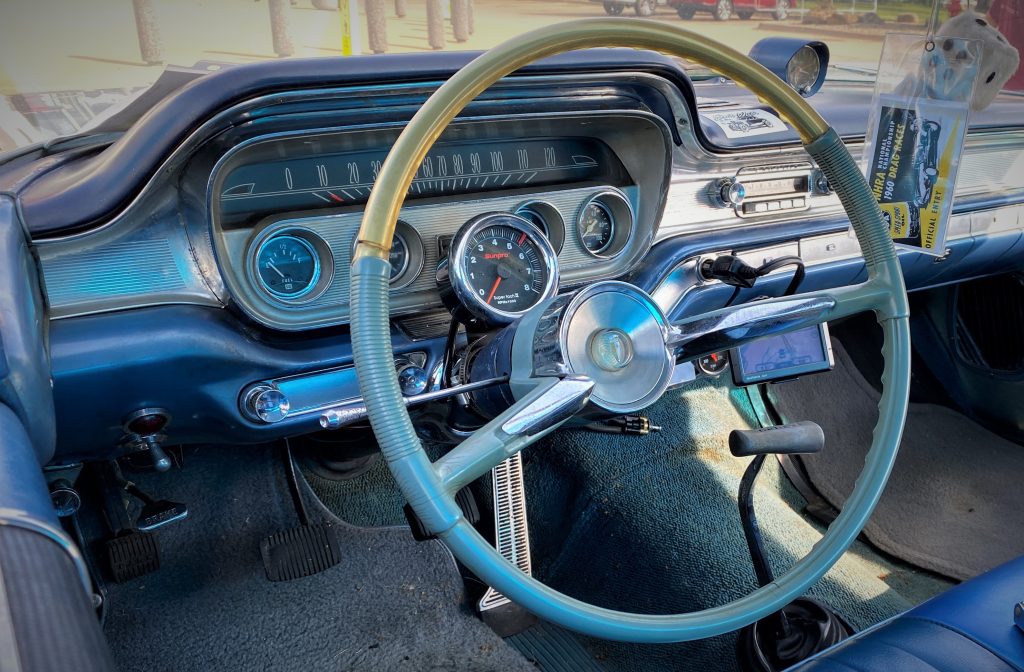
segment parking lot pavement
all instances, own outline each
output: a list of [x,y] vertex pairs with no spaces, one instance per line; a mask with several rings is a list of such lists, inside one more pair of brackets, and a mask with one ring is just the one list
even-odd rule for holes
[[[3,94],[149,85],[164,66],[143,64],[131,2],[127,0],[4,0],[0,15],[0,90]],[[276,58],[272,41],[269,0],[150,0],[164,64],[190,65],[202,60],[242,63]],[[606,15],[600,4],[581,0],[475,0],[475,32],[463,43],[455,42],[450,22],[445,22],[446,49],[486,49],[516,34],[561,21]],[[286,10],[295,57],[331,56],[341,54],[341,13],[314,9],[311,0],[300,0]],[[715,21],[707,14],[698,14],[693,20],[681,21],[670,7],[660,7],[653,19],[686,26],[744,51],[763,36],[785,33],[786,22],[774,22],[767,13],[748,20]],[[409,0],[406,18],[395,18],[393,0],[386,0],[387,49],[391,52],[428,51],[426,0]],[[880,43],[830,37],[834,60],[874,66]],[[365,16],[358,20],[363,50],[368,49]],[[631,17],[629,7],[622,16]]]

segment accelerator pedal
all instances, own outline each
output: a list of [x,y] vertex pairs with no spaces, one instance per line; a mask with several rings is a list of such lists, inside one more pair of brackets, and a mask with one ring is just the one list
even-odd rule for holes
[[153,535],[133,529],[123,531],[116,536],[104,542],[108,570],[112,579],[117,583],[123,583],[130,580],[158,570],[160,566],[158,547]]
[[261,542],[261,553],[267,578],[271,581],[288,581],[313,575],[326,570],[338,564],[341,558],[340,543],[336,529],[331,524],[304,525],[273,534]]
[[[492,481],[496,545],[500,554],[525,574],[532,575],[532,564],[530,551],[522,457],[518,452],[492,469]],[[489,585],[477,606],[481,619],[501,637],[509,637],[533,626],[538,622],[537,618]]]

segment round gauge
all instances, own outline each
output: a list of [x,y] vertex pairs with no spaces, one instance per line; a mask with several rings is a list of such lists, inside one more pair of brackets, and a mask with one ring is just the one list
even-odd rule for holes
[[697,361],[697,366],[700,371],[709,376],[718,376],[725,370],[729,363],[728,354],[724,352],[710,354],[700,358]]
[[593,256],[604,259],[614,258],[625,250],[632,236],[634,224],[634,216],[631,204],[625,195],[617,189],[608,189],[593,195],[583,203],[578,213],[576,224],[577,239],[584,251]]
[[546,237],[550,238],[550,233],[548,224],[543,215],[539,213],[537,209],[529,206],[523,206],[514,213],[525,219],[542,231]]
[[809,45],[804,45],[795,53],[786,66],[786,79],[789,85],[802,95],[807,95],[812,92],[818,80],[821,69],[821,60],[817,51]]
[[261,287],[271,295],[285,299],[296,299],[311,292],[320,278],[321,265],[318,253],[310,242],[299,236],[290,234],[278,234],[268,238],[259,247],[255,256],[255,265],[257,278]]
[[[389,281],[393,290],[404,288],[416,279],[422,269],[424,254],[422,239],[413,227],[404,220],[397,220],[396,227],[388,257],[391,267]],[[352,241],[351,254],[354,257],[358,241],[355,237]]]
[[601,254],[611,245],[615,231],[615,220],[609,208],[599,201],[592,201],[582,211],[579,222],[581,239],[585,248],[593,254]]
[[522,217],[501,213],[489,213],[470,220],[456,235],[453,240],[449,262],[449,281],[456,296],[474,315],[495,322],[510,322],[544,299],[554,295],[557,290],[558,271],[555,253],[550,243],[537,229]]
[[564,244],[565,234],[565,228],[563,219],[558,209],[549,202],[540,200],[524,202],[515,210],[515,214],[525,219],[542,231],[544,235],[551,244],[556,253],[560,253]]
[[389,254],[389,262],[391,265],[390,278],[390,282],[393,282],[403,274],[407,268],[409,263],[409,247],[404,237],[396,231]]

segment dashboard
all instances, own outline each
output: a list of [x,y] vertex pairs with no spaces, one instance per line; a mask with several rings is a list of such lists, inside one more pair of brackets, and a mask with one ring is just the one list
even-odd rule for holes
[[[7,209],[32,232],[45,286],[61,460],[117,454],[124,416],[145,407],[169,409],[171,442],[256,442],[317,429],[318,408],[359,399],[348,333],[349,266],[366,199],[392,142],[424,99],[469,56],[444,53],[421,69],[410,59],[347,59],[353,70],[331,69],[332,59],[244,66],[197,79],[133,124],[112,144],[84,147],[16,166],[0,166],[0,188],[19,195],[20,208]],[[732,289],[699,277],[700,259],[734,251],[754,264],[795,253],[807,263],[806,289],[850,284],[864,275],[863,259],[835,194],[789,131],[733,140],[715,134],[710,111],[757,108],[757,100],[726,81],[690,82],[677,63],[649,53],[599,49],[550,62],[511,76],[481,96],[449,127],[419,167],[399,216],[391,256],[392,344],[400,372],[416,367],[435,379],[450,321],[451,293],[496,324],[513,319],[542,296],[575,291],[599,279],[624,279],[648,291],[670,317],[721,307]],[[1024,264],[1024,131],[1019,124],[1019,101],[1004,95],[989,111],[972,117],[946,258],[900,252],[909,286],[917,289]],[[828,83],[812,102],[859,152],[870,85]],[[292,413],[267,423],[249,412],[249,402],[266,389],[289,395]],[[781,292],[791,274],[783,269],[765,278],[758,292]]]
[[[448,129],[417,170],[399,218],[391,254],[392,315],[408,315],[443,308],[435,273],[459,227],[485,213],[514,213],[538,228],[554,250],[563,289],[626,272],[642,259],[654,239],[671,172],[670,135],[663,121],[649,112],[598,112],[583,114],[561,113],[461,121]],[[400,129],[385,127],[256,137],[230,150],[215,166],[210,179],[210,212],[213,243],[228,290],[248,316],[269,327],[290,331],[347,323],[348,272],[363,209],[376,176]]]

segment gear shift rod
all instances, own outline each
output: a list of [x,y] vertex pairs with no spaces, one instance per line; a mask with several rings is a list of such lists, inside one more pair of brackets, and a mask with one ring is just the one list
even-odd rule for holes
[[[851,634],[849,626],[827,606],[811,598],[801,596],[781,610],[741,629],[737,643],[737,656],[741,669],[747,672],[773,672],[785,669],[843,640]],[[820,452],[824,446],[824,436],[820,427],[812,422],[800,422],[787,425],[767,427],[754,430],[733,430],[729,437],[730,450],[735,457],[755,456],[741,479],[738,496],[740,517],[758,584],[763,587],[774,580],[770,564],[764,552],[763,541],[753,505],[754,484],[768,454],[810,454]]]

